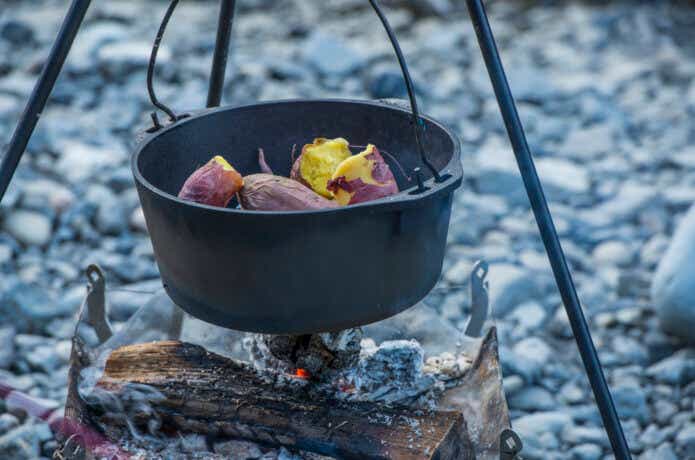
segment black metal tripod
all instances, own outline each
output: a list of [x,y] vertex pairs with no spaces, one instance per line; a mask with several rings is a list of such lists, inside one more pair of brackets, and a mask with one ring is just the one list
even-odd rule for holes
[[[470,15],[512,145],[518,165],[550,262],[579,350],[616,458],[620,460],[631,459],[629,449],[587,325],[565,257],[560,244],[544,194],[526,139],[495,43],[482,0],[466,0]],[[3,196],[17,167],[54,85],[90,4],[92,0],[73,0],[41,75],[28,102],[0,165],[0,201]],[[219,23],[208,96],[208,107],[218,106],[221,99],[235,4],[236,0],[221,0]]]

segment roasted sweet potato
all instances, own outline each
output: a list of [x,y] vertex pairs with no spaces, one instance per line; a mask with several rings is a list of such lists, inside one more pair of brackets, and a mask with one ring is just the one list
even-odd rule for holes
[[185,200],[208,205],[222,207],[226,207],[235,194],[245,185],[242,176],[220,155],[214,157],[207,163],[192,174],[185,182],[179,193],[178,197]]
[[395,194],[399,192],[395,178],[388,165],[374,145],[369,144],[363,152],[345,159],[336,169],[327,187],[340,205],[350,205],[374,200]]
[[321,138],[316,138],[312,144],[308,144],[304,146],[300,155],[294,162],[290,176],[292,179],[296,180],[305,185],[324,197],[331,198],[334,197],[327,188],[328,181],[332,178],[334,172],[340,163],[352,155],[349,149],[349,145],[348,141],[342,138],[331,139]]
[[286,211],[334,208],[340,207],[335,201],[327,199],[295,180],[279,176],[261,173],[245,176],[244,180],[245,184],[238,194],[240,204],[243,209],[263,211]]

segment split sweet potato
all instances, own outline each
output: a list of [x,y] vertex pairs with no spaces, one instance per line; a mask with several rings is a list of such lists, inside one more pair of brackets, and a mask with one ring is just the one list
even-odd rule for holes
[[208,205],[222,207],[226,207],[235,194],[241,190],[244,185],[244,178],[220,155],[214,157],[207,163],[192,174],[185,182],[179,193],[178,197],[185,200]]
[[269,211],[286,211],[313,210],[340,207],[337,203],[322,196],[295,180],[279,176],[261,173],[244,176],[244,186],[238,193],[238,197],[241,207],[246,210]]
[[317,193],[327,198],[333,198],[332,193],[327,189],[327,185],[339,164],[351,156],[352,154],[349,149],[349,144],[347,140],[342,138],[331,139],[321,138],[316,138],[312,144],[308,144],[304,146],[300,155],[295,161],[291,171],[290,178],[295,180],[307,186]]
[[394,176],[385,160],[374,145],[369,144],[365,150],[359,154],[349,157],[339,164],[328,183],[327,188],[332,194],[340,205],[350,205],[370,201],[397,194],[399,190]]

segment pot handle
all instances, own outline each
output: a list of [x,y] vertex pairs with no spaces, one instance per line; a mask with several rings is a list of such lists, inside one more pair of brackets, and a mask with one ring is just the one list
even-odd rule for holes
[[[368,0],[377,15],[385,30],[394,50],[405,82],[410,104],[414,135],[421,161],[430,171],[436,182],[441,182],[447,178],[441,176],[437,170],[427,157],[421,138],[421,132],[424,128],[424,123],[420,116],[413,83],[399,43],[385,15],[376,0]],[[171,0],[156,36],[150,58],[147,75],[147,87],[150,99],[153,105],[167,114],[173,123],[180,119],[172,109],[161,102],[156,96],[153,85],[154,71],[158,52],[164,33],[174,11],[180,0]],[[152,115],[157,127],[156,115]]]

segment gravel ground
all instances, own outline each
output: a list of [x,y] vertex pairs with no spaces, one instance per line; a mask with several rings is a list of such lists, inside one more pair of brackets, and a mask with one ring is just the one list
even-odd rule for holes
[[[695,325],[692,303],[677,313],[655,281],[655,303],[649,292],[658,265],[674,280],[693,273],[693,250],[695,212],[686,217],[679,237],[686,250],[666,250],[679,222],[695,199],[695,132],[689,119],[695,112],[695,49],[692,44],[695,10],[686,4],[659,2],[594,4],[550,1],[539,5],[497,1],[490,6],[491,19],[565,249],[631,447],[637,458],[652,460],[695,459],[695,350],[685,342]],[[88,263],[100,263],[112,285],[151,290],[158,275],[127,162],[136,132],[146,126],[150,108],[145,91],[145,68],[152,39],[166,3],[121,0],[95,3],[0,211],[0,380],[33,395],[61,402],[65,399],[67,362],[74,315],[84,292],[83,270]],[[389,12],[411,66],[424,111],[450,125],[462,136],[466,180],[456,197],[444,273],[439,286],[426,300],[452,327],[464,327],[470,302],[466,282],[473,263],[482,257],[491,264],[491,297],[499,328],[506,389],[516,428],[526,443],[524,459],[592,459],[612,458],[542,246],[467,16],[444,1],[413,2],[418,8],[406,9],[407,2],[392,0]],[[227,104],[296,97],[350,96],[366,98],[403,97],[403,88],[390,47],[365,1],[240,1],[230,77],[224,93]],[[0,13],[0,140],[9,139],[68,2],[51,0],[5,1]],[[156,85],[161,99],[182,110],[203,107],[216,21],[215,1],[182,2],[164,41]],[[0,401],[0,458],[50,457],[55,445],[47,426],[8,412]],[[115,322],[124,321],[137,306],[123,292],[111,311]],[[680,300],[695,295],[687,289]]]

